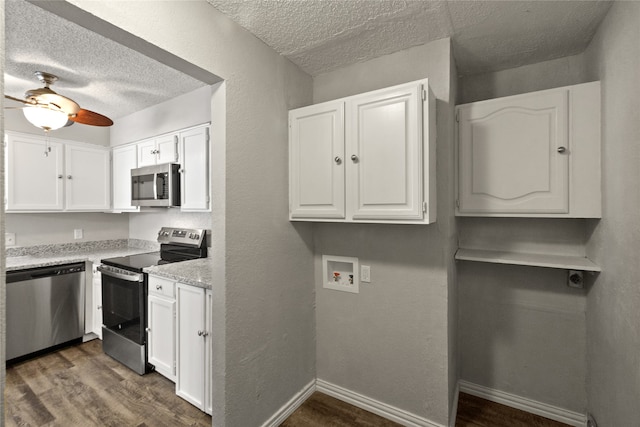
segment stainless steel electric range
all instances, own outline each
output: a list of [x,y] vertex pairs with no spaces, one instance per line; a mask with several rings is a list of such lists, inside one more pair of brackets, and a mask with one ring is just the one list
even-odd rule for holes
[[143,268],[164,264],[207,257],[206,230],[163,227],[158,234],[158,241],[161,245],[160,251],[156,252],[104,259],[98,269],[102,274],[102,314],[103,351],[141,375],[154,369],[147,361],[146,337],[147,320],[147,274],[143,272]]

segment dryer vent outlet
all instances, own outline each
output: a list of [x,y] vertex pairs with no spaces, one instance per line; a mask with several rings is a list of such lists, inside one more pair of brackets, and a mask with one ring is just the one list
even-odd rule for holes
[[593,418],[592,414],[588,413],[587,416],[587,427],[597,427],[597,424],[594,417]]

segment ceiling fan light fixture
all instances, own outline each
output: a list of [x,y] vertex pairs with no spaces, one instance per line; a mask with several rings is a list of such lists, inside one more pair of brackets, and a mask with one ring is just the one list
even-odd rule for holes
[[23,109],[24,116],[31,124],[46,131],[55,130],[63,127],[67,124],[69,117],[65,112],[58,110],[52,109],[47,106],[38,105],[36,106],[30,106]]

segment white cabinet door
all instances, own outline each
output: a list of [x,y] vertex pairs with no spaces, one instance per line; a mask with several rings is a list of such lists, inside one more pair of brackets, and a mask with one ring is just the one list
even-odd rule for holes
[[205,317],[205,289],[179,283],[176,287],[177,317],[176,394],[200,409],[205,411],[205,338],[206,334]]
[[289,111],[290,201],[290,219],[320,218],[345,219],[345,176],[344,165],[347,160],[344,156],[344,102],[329,102]]
[[179,139],[177,134],[172,134],[168,135],[164,135],[160,137],[156,138],[156,164],[168,163],[172,163],[179,162],[179,158],[178,143]]
[[110,206],[110,163],[109,150],[86,146],[66,145],[65,150],[66,165],[65,169],[66,191],[66,210],[73,211],[108,210]]
[[131,169],[137,168],[137,147],[134,145],[114,148],[112,151],[112,183],[113,205],[112,209],[115,211],[139,211],[139,207],[131,206]]
[[137,143],[138,157],[138,167],[166,163],[170,163],[177,162],[179,158],[178,153],[178,136],[175,134],[168,134],[142,141]]
[[101,273],[97,272],[94,276],[93,283],[93,332],[102,340],[102,326],[103,322],[102,309],[102,286]]
[[209,126],[192,129],[180,133],[180,145],[179,150],[180,154],[181,174],[181,211],[210,211],[209,172]]
[[[212,365],[212,350],[213,352],[211,335],[208,332],[205,336],[205,384],[206,388],[205,393],[205,403],[206,401],[205,411],[207,414],[212,415],[213,396]],[[206,314],[206,331],[211,331],[213,326],[212,319],[212,290],[207,290],[205,294],[206,302],[205,310]]]
[[7,211],[55,211],[64,209],[64,145],[57,142],[46,142],[44,137],[33,137],[26,135],[8,134],[7,139],[6,180],[7,202]]
[[148,166],[156,164],[156,144],[155,139],[150,139],[139,142],[136,144],[138,152],[137,159],[138,157],[138,167]]
[[[175,327],[176,301],[154,295],[149,295],[148,300],[148,323],[147,336],[148,362],[155,366],[155,370],[170,380],[175,381]],[[152,286],[152,281],[150,277],[148,286]]]
[[459,212],[522,213],[567,213],[569,208],[568,111],[568,90],[560,90],[515,96],[470,104],[459,108]]
[[348,109],[346,154],[348,215],[355,220],[392,219],[422,219],[423,213],[422,196],[423,192],[422,179],[422,84],[412,83],[349,98],[347,105]]

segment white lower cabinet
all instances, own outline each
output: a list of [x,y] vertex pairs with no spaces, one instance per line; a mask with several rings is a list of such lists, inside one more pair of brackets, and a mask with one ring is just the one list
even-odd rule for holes
[[93,293],[92,298],[92,332],[96,334],[101,340],[102,338],[102,282],[101,273],[94,269],[92,284],[92,289]]
[[212,292],[202,288],[150,275],[148,293],[148,326],[147,331],[148,361],[155,366],[157,372],[175,382],[177,395],[208,414],[212,414],[211,354],[211,343],[209,335],[211,320],[211,306]]
[[156,371],[172,381],[176,382],[176,369],[175,360],[176,350],[175,346],[176,312],[176,303],[174,295],[175,283],[172,281],[150,276],[148,292],[148,317],[147,338],[148,362],[154,366]]
[[176,288],[177,292],[177,371],[176,394],[205,412],[206,406],[206,391],[209,380],[206,376],[206,347],[209,341],[206,325],[206,294],[205,289],[179,283]]

